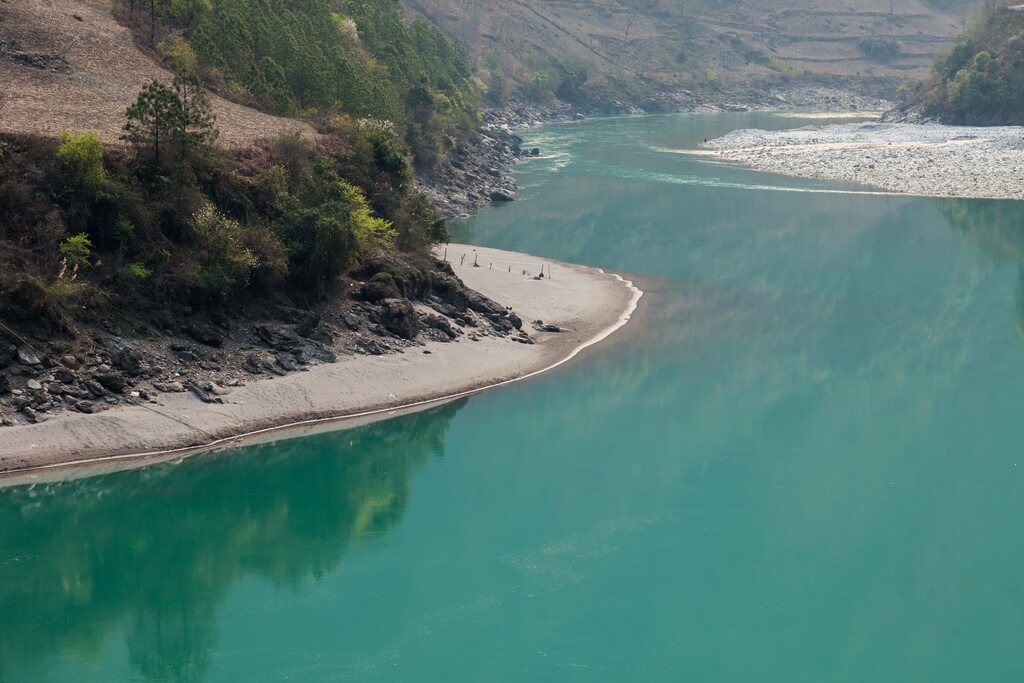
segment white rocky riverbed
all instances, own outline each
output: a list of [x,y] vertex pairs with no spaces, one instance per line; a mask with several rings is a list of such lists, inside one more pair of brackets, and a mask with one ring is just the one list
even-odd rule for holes
[[781,131],[739,130],[701,145],[702,152],[716,159],[741,163],[757,170],[794,176],[858,182],[892,192],[927,196],[1024,199],[1024,127],[959,127],[934,124],[871,123],[816,126]]

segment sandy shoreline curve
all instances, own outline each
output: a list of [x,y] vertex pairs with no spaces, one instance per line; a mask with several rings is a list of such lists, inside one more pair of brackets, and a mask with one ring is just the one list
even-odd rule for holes
[[929,197],[995,199],[1024,199],[1024,128],[1015,126],[979,127],[871,122],[817,126],[775,131],[751,129],[735,131],[705,143],[691,153],[715,160],[742,164],[755,170],[798,177],[855,182],[896,194]]
[[[235,447],[256,441],[301,436],[317,428],[342,428],[422,409],[532,377],[566,363],[588,347],[608,337],[630,319],[643,293],[629,281],[601,270],[508,251],[461,244],[447,245],[448,261],[467,286],[516,311],[537,343],[528,346],[505,338],[462,339],[451,343],[429,342],[398,355],[347,357],[336,363],[314,366],[309,372],[256,381],[232,391],[223,405],[205,404],[190,394],[161,394],[158,405],[122,407],[95,415],[64,413],[38,424],[0,429],[0,474],[7,485],[13,478],[29,482],[42,471],[116,462],[132,465],[170,459],[214,448]],[[540,320],[564,329],[561,333],[534,331],[527,321]],[[542,265],[550,277],[534,279]]]

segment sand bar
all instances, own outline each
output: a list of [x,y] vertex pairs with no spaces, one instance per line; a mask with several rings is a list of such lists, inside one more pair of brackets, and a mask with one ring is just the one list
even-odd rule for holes
[[739,130],[701,145],[702,150],[695,152],[720,161],[736,162],[757,170],[793,176],[856,182],[894,193],[923,196],[977,198],[1024,199],[1024,127],[962,127],[933,124],[872,123],[814,126],[783,131]]
[[[476,342],[464,337],[453,343],[431,342],[396,355],[347,357],[334,364],[316,365],[307,372],[254,382],[225,396],[223,405],[205,404],[191,394],[161,394],[157,404],[117,408],[93,416],[66,412],[39,424],[0,429],[0,472],[12,473],[100,461],[173,457],[198,448],[235,443],[241,435],[264,439],[285,436],[274,431],[285,426],[309,430],[319,421],[347,418],[355,424],[393,412],[428,407],[436,403],[534,375],[563,363],[623,325],[635,309],[642,292],[620,277],[595,269],[507,251],[455,244],[448,246],[448,258],[457,274],[468,286],[506,306],[511,306],[524,321],[542,320],[567,330],[560,333],[537,332],[525,324],[537,344],[525,345],[506,338],[485,337]],[[553,277],[534,279],[543,264]]]

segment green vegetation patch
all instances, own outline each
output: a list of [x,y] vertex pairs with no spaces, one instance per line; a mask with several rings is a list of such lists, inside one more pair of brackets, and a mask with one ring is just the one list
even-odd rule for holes
[[171,303],[213,309],[282,290],[291,291],[301,300],[326,295],[340,276],[368,259],[396,251],[425,254],[433,244],[449,239],[445,224],[422,195],[414,193],[408,151],[389,124],[336,115],[329,131],[313,142],[296,135],[263,142],[242,151],[213,148],[217,131],[209,106],[195,81],[181,76],[173,84],[149,83],[126,113],[125,146],[108,150],[94,134],[65,132],[58,140],[21,136],[0,137],[0,213],[9,219],[0,224],[0,307],[9,321],[48,322],[68,329],[77,315],[111,301],[142,308]]
[[1024,121],[1024,12],[1009,10],[1006,2],[988,4],[961,37],[951,53],[936,64],[932,81],[922,89],[919,98],[927,115],[936,115],[948,123],[993,125],[998,124],[1018,124]]
[[[167,0],[154,6],[158,17],[168,33],[156,46],[177,70],[197,71],[207,83],[233,98],[274,114],[314,119],[334,112],[392,122],[414,153],[417,166],[428,169],[448,158],[457,146],[474,134],[481,98],[464,59],[435,27],[422,19],[407,21],[399,3],[391,0]],[[142,7],[132,14],[141,19]]]

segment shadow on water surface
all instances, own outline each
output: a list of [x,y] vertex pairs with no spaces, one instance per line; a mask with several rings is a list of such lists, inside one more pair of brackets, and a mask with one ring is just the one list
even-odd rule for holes
[[0,490],[0,602],[0,680],[30,680],[22,675],[53,657],[98,661],[112,633],[123,629],[130,664],[147,681],[200,681],[205,678],[218,637],[216,611],[232,584],[245,576],[257,576],[280,588],[294,586],[336,570],[347,548],[382,535],[402,518],[414,472],[432,457],[443,457],[445,432],[464,400],[435,409],[356,429],[260,446],[228,456],[199,456],[180,465],[165,464],[93,478]]

